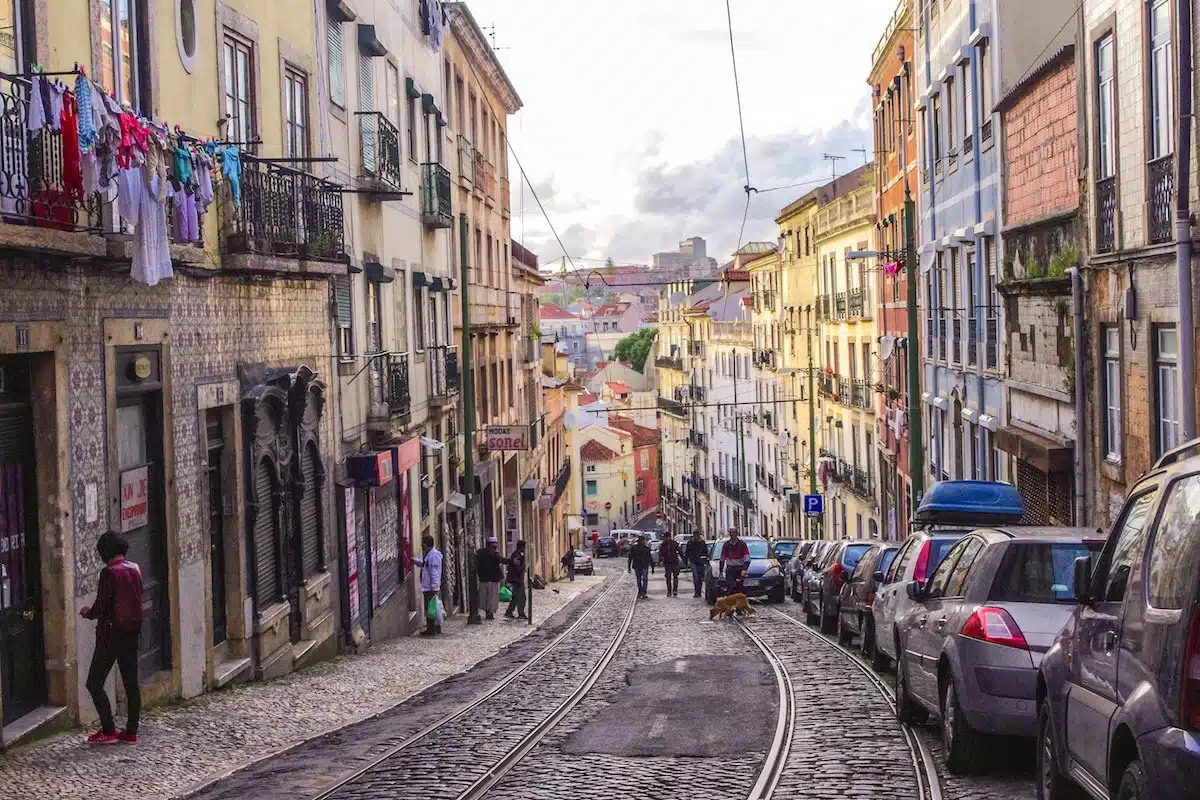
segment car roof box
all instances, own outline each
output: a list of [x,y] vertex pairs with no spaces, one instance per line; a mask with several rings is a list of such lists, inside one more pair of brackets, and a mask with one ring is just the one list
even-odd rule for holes
[[914,518],[917,524],[995,525],[1019,523],[1024,515],[1024,506],[1021,496],[1015,487],[1008,483],[988,481],[961,480],[939,482],[925,494]]

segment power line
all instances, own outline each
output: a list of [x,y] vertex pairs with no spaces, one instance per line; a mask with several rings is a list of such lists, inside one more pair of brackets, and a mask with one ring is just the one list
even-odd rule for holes
[[745,184],[743,188],[746,194],[746,200],[735,253],[740,250],[748,215],[751,193],[756,191],[751,185],[748,160],[748,153],[744,125],[744,120],[740,90],[740,83],[737,69],[736,54],[730,4],[729,0],[726,0],[727,22],[728,26],[732,66],[735,88],[740,135],[742,147],[745,172]]

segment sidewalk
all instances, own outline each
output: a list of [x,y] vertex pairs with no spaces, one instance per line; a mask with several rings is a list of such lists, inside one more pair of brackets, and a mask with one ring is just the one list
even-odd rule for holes
[[241,684],[179,704],[150,709],[143,714],[138,745],[90,746],[84,743],[86,732],[77,730],[0,754],[0,800],[121,800],[168,797],[322,734],[380,713],[446,678],[466,670],[532,631],[579,595],[604,581],[603,574],[557,582],[534,596],[535,625],[501,619],[467,630],[465,614],[448,619],[443,637],[433,640],[412,636],[373,645],[366,656],[344,656],[270,682]]

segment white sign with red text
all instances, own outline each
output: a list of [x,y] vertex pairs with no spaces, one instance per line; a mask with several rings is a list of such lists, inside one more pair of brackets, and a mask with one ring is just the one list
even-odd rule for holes
[[121,533],[127,533],[148,525],[148,466],[143,466],[122,472],[120,477],[121,515]]
[[486,431],[486,443],[489,451],[528,451],[530,447],[530,426],[514,425],[512,426],[487,426]]

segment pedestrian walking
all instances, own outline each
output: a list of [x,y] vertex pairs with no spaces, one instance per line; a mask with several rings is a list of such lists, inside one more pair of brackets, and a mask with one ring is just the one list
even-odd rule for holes
[[695,530],[687,544],[684,553],[684,557],[691,570],[694,587],[694,597],[700,597],[708,561],[708,546],[704,541],[699,530]]
[[575,552],[573,548],[569,548],[561,560],[561,562],[565,568],[569,577],[569,581],[573,582],[575,579]]
[[484,546],[477,551],[476,560],[479,585],[479,603],[481,610],[485,612],[486,620],[493,620],[499,605],[499,589],[503,577],[501,568],[501,564],[507,560],[500,557],[498,550],[498,541],[496,537],[488,537]]
[[414,563],[421,567],[420,578],[420,587],[423,595],[427,627],[421,632],[422,636],[441,635],[444,616],[438,597],[441,588],[443,559],[442,554],[436,549],[434,539],[430,534],[422,537],[422,558],[414,558]]
[[653,565],[652,553],[644,536],[639,536],[629,551],[627,566],[627,571],[635,572],[637,583],[638,599],[648,599],[648,581],[649,573]]
[[591,538],[593,553],[593,558],[599,558],[598,546],[599,538],[599,534],[597,530],[593,530]]
[[675,540],[670,532],[666,532],[659,553],[661,563],[664,569],[668,597],[678,596],[678,586],[682,551],[679,543]]
[[506,582],[513,596],[505,613],[506,618],[528,619],[526,612],[526,594],[525,585],[526,563],[525,544],[523,540],[518,540],[511,556],[506,560],[507,566]]
[[750,559],[749,549],[746,543],[740,539],[736,528],[729,528],[729,539],[723,544],[720,554],[720,565],[721,574],[725,577],[727,590],[731,593],[741,592],[742,587],[742,579],[744,571],[748,567]]
[[[126,559],[129,544],[123,537],[111,530],[101,535],[96,545],[99,556],[106,566],[101,569],[95,603],[80,610],[82,618],[96,621],[96,642],[86,684],[100,719],[101,730],[89,736],[87,741],[93,744],[136,743],[140,716],[141,698],[138,673],[139,637],[143,619],[143,583],[139,565]],[[104,686],[115,663],[118,668],[125,692],[128,714],[125,728],[121,733],[116,731],[111,704]]]

